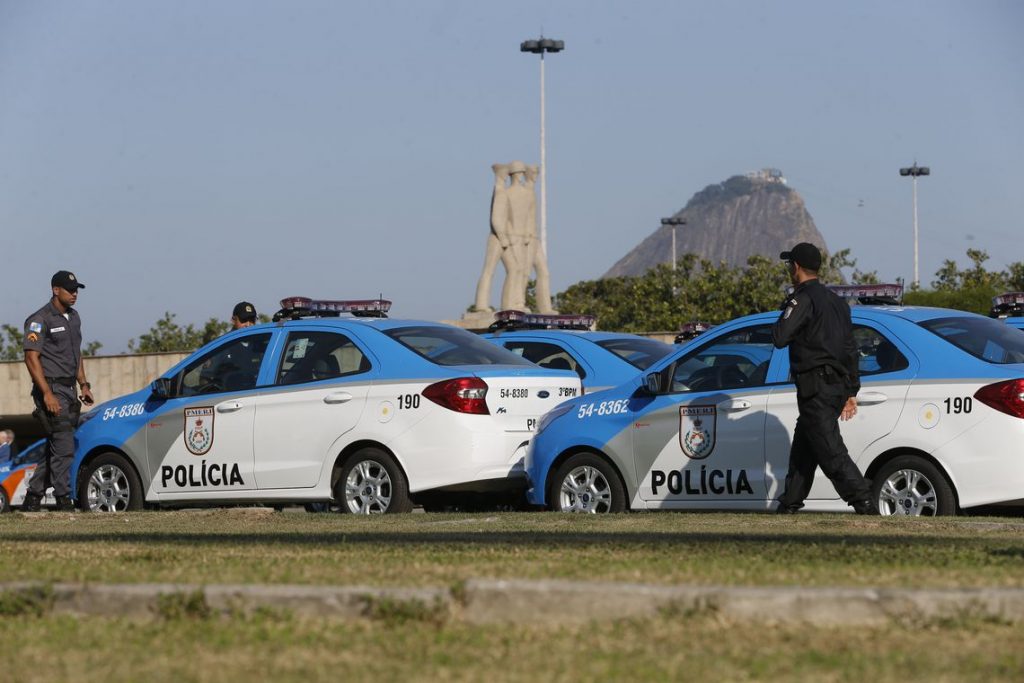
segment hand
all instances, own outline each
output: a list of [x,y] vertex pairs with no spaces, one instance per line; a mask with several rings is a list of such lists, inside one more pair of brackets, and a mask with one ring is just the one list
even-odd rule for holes
[[47,411],[48,412],[55,416],[59,416],[61,412],[61,408],[60,404],[52,392],[47,391],[43,396],[44,405]]
[[857,411],[857,403],[855,397],[850,397],[847,401],[843,408],[839,419],[846,422],[856,415]]
[[94,401],[93,394],[92,396],[91,388],[87,387],[82,387],[80,398],[85,405],[89,406],[93,405]]

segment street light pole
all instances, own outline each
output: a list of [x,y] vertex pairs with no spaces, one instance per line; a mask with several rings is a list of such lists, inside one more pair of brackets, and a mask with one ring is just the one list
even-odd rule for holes
[[546,194],[546,141],[545,118],[545,69],[544,56],[545,52],[557,53],[564,49],[564,41],[548,39],[542,36],[537,40],[529,40],[522,42],[520,48],[521,52],[540,54],[540,186],[540,237],[541,247],[546,257],[547,254],[547,217]]
[[687,221],[684,219],[676,217],[672,217],[670,218],[662,218],[660,222],[663,225],[672,226],[672,268],[673,272],[677,270],[676,247],[676,227],[682,225],[686,225]]
[[920,167],[915,163],[910,167],[906,167],[900,168],[899,172],[901,176],[908,176],[912,177],[913,192],[913,224],[914,246],[914,269],[913,288],[919,288],[920,284],[919,277],[919,261],[918,252],[919,240],[918,219],[917,196],[917,180],[918,176],[926,176],[930,175],[930,167]]

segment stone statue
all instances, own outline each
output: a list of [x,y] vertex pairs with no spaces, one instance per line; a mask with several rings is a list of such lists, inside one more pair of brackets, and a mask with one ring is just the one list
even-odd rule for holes
[[535,185],[537,166],[526,167],[520,160],[507,164],[492,164],[495,180],[491,205],[491,232],[488,240],[483,271],[478,282],[474,307],[478,311],[492,311],[489,304],[491,281],[499,258],[506,270],[506,277],[502,290],[501,309],[526,309],[526,289],[531,272],[536,268],[538,309],[542,312],[553,312],[550,301],[550,286],[546,258],[537,236]]

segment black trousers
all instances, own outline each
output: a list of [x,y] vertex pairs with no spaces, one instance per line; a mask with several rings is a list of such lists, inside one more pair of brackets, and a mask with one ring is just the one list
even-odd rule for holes
[[850,456],[841,435],[838,420],[848,396],[845,384],[838,375],[819,369],[797,376],[797,397],[799,414],[791,448],[789,465],[783,493],[779,498],[780,507],[800,509],[812,486],[816,470],[819,466],[832,483],[842,499],[848,503],[871,499],[870,484],[860,472]]
[[75,451],[74,434],[81,406],[73,385],[50,383],[51,390],[60,405],[61,411],[59,416],[49,415],[46,411],[41,392],[33,388],[32,396],[38,411],[46,415],[48,432],[45,456],[37,466],[28,485],[28,494],[42,498],[47,487],[52,485],[56,498],[70,495],[70,473]]

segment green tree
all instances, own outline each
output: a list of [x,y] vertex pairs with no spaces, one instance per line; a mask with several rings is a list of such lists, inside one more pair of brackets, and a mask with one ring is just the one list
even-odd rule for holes
[[149,353],[179,351],[191,351],[222,335],[231,329],[230,323],[212,317],[199,329],[192,324],[182,326],[175,322],[175,314],[166,311],[164,316],[155,323],[147,333],[141,334],[137,342],[133,337],[128,344],[129,351],[137,353]]
[[9,324],[3,324],[0,328],[0,360],[5,361],[13,361],[22,359],[23,347],[23,333],[21,329]]

